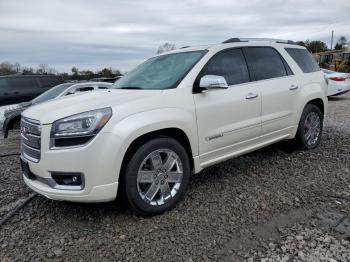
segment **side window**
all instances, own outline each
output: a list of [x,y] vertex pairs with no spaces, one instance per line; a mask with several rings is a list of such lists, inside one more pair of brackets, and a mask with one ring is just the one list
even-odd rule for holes
[[244,83],[249,82],[250,78],[246,62],[243,53],[241,49],[230,49],[228,50],[222,51],[212,57],[202,70],[200,77],[207,75],[214,75],[223,76],[228,84],[228,85],[232,85]]
[[246,47],[247,58],[249,62],[253,68],[256,80],[261,80],[274,78],[286,76],[287,74],[285,66],[279,53],[274,49],[270,47]]
[[7,85],[6,84],[7,80],[6,82],[6,79],[0,79],[0,91],[4,91],[5,90]]
[[290,48],[285,48],[285,49],[288,53],[298,65],[300,68],[304,73],[308,73],[313,72],[321,70],[320,69],[316,61],[312,56],[306,49]]
[[93,91],[94,89],[94,87],[83,87],[79,88],[74,91],[79,92]]
[[283,63],[285,67],[287,74],[288,75],[294,75],[293,71],[291,69],[288,64],[282,56]]
[[51,76],[47,77],[40,77],[38,78],[40,82],[40,86],[43,88],[50,88],[57,85],[61,83],[61,81],[55,77],[50,77]]
[[8,79],[7,82],[9,85],[10,89],[22,90],[30,88],[35,88],[39,85],[38,84],[35,78],[29,77],[18,77],[20,78],[16,78]]

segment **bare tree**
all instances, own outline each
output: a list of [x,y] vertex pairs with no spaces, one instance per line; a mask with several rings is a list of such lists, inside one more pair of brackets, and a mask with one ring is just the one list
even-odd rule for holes
[[157,52],[155,53],[159,54],[173,50],[177,49],[176,48],[175,44],[169,43],[167,42],[159,46]]
[[49,70],[49,66],[46,64],[39,64],[37,69],[36,72],[38,74],[47,74]]
[[25,67],[22,69],[22,73],[26,75],[34,74],[34,70],[35,71],[32,67]]
[[16,62],[13,64],[13,69],[18,73],[19,73],[23,70],[21,70],[21,66],[20,63]]

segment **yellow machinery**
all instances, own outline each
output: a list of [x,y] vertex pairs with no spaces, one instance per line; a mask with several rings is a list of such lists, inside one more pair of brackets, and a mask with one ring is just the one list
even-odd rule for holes
[[350,50],[343,51],[341,50],[330,50],[332,51],[327,51],[315,54],[315,58],[319,63],[320,67],[334,71],[341,72],[345,72],[349,73],[350,71]]

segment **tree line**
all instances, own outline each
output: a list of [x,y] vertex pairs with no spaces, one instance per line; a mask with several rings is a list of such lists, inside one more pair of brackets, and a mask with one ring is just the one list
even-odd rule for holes
[[[306,47],[309,51],[309,52],[314,53],[323,52],[329,50],[328,46],[322,41],[317,40],[315,41],[311,41],[307,40],[305,41],[297,41],[296,43],[299,45]],[[334,47],[335,50],[341,50],[345,48],[347,44],[347,40],[345,36],[341,36],[336,43]]]
[[25,67],[21,66],[18,62],[11,63],[7,61],[0,63],[0,76],[16,74],[30,75],[37,74],[53,74],[62,76],[66,80],[88,80],[93,78],[102,77],[108,77],[108,78],[112,77],[121,76],[122,74],[120,70],[111,68],[104,68],[100,70],[95,71],[89,70],[80,70],[76,67],[72,68],[70,73],[60,73],[55,69],[51,67],[46,64],[39,64],[37,68],[29,67]]

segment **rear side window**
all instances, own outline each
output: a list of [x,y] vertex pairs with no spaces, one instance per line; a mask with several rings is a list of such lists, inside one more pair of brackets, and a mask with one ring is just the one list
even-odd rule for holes
[[24,77],[22,78],[8,78],[6,82],[7,82],[7,84],[10,89],[14,89],[18,90],[30,88],[36,88],[38,85],[38,83],[34,77]]
[[288,53],[294,60],[298,65],[304,73],[308,73],[313,72],[321,70],[320,69],[317,63],[310,53],[305,49],[289,48],[285,48],[285,49]]
[[6,79],[0,79],[0,90],[4,90],[6,87]]
[[291,71],[287,73],[284,63],[279,53],[275,49],[268,47],[250,47],[246,49],[247,59],[252,66],[254,73],[256,81],[262,80],[269,79],[286,76],[293,73]]
[[215,55],[209,61],[201,72],[200,77],[207,75],[215,75],[222,76],[225,78],[228,85],[232,85],[244,83],[250,81],[249,73],[245,59],[243,53],[241,49],[230,49],[221,52]]
[[43,88],[49,88],[57,85],[62,83],[63,82],[59,79],[55,77],[39,77],[40,85]]

